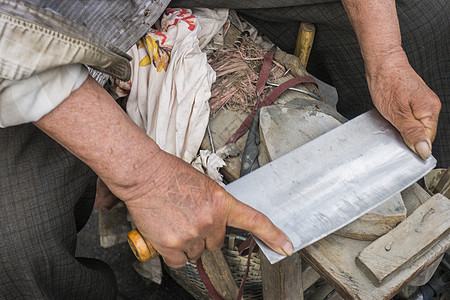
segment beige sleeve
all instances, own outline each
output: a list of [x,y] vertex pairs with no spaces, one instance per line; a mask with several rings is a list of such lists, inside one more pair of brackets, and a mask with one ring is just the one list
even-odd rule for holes
[[0,82],[0,127],[7,127],[35,121],[37,121],[56,107],[68,97],[72,91],[78,89],[88,76],[88,72],[85,66],[81,64],[71,64],[50,69],[33,75],[25,79],[16,81],[8,80],[4,80]]

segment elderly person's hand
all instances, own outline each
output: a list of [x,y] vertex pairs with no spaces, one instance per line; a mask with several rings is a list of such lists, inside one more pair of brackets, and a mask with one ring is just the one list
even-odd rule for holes
[[147,182],[143,183],[137,191],[131,194],[124,193],[123,198],[134,221],[142,234],[162,256],[168,265],[174,267],[183,267],[188,259],[192,260],[200,257],[204,249],[215,250],[219,249],[223,246],[226,225],[244,229],[251,232],[257,236],[278,253],[285,255],[292,253],[292,246],[285,234],[272,224],[267,217],[235,199],[214,181],[199,172],[183,161],[171,155],[161,152],[158,161],[163,161],[163,168],[157,173],[149,177]]
[[413,69],[408,62],[406,56],[402,50],[397,51],[399,52],[390,53],[386,59],[381,60],[375,69],[367,73],[367,80],[373,102],[380,113],[396,127],[402,135],[406,144],[415,152],[425,159],[431,155],[431,146],[436,134],[439,113],[441,106],[440,100],[434,92],[430,89]]
[[55,109],[35,123],[41,129],[76,155],[93,169],[101,178],[98,198],[104,199],[99,208],[108,209],[114,204],[114,195],[124,201],[141,233],[163,257],[169,266],[180,267],[186,264],[187,259],[197,259],[205,249],[214,250],[222,246],[227,225],[243,229],[252,232],[278,253],[291,255],[292,251],[292,244],[286,235],[275,226],[267,217],[235,199],[216,183],[180,159],[161,150],[123,111],[105,90],[93,78],[89,78]]
[[438,97],[428,87],[412,68],[409,63],[401,45],[401,39],[400,28],[395,4],[395,0],[379,0],[375,1],[357,0],[341,0],[358,38],[365,64],[366,76],[371,96],[374,104],[382,115],[388,120],[399,130],[408,146],[424,159],[431,155],[431,146],[436,134],[438,118],[441,106]]

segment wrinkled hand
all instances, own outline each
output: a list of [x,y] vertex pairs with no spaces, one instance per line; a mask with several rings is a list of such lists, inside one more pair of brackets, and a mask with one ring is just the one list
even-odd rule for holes
[[432,143],[435,137],[437,128],[438,118],[441,106],[440,101],[436,94],[432,91],[412,68],[408,62],[405,53],[396,53],[381,61],[374,72],[368,72],[367,79],[372,99],[374,104],[380,113],[398,129],[402,135],[406,144],[413,151],[418,154],[424,159],[428,158],[431,154]]
[[243,229],[252,232],[277,252],[284,255],[292,253],[292,246],[287,236],[270,222],[267,217],[246,205],[236,200],[215,182],[196,170],[180,159],[161,151],[162,159],[156,161],[163,161],[162,167],[138,187],[130,191],[118,191],[122,195],[116,195],[124,200],[135,223],[142,235],[148,240],[164,259],[167,265],[175,268],[184,266],[188,259],[192,260],[200,257],[204,249],[215,250],[222,248],[225,233],[226,225]]
[[194,259],[199,257],[205,248],[214,250],[222,247],[225,231],[225,224],[253,232],[277,252],[291,254],[293,249],[289,239],[262,214],[239,202],[227,193],[219,185],[178,158],[162,151],[154,141],[131,120],[104,89],[93,78],[89,77],[85,82],[57,107],[34,124],[92,168],[98,175],[113,194],[125,202],[138,228],[143,235],[163,257],[169,266],[178,267],[185,265],[187,259]]

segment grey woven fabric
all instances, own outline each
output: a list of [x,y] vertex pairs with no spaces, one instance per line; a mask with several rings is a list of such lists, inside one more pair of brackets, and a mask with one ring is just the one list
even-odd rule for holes
[[77,231],[84,225],[92,209],[95,183],[95,174],[83,163],[31,124],[0,129],[0,204],[1,208],[0,227],[0,299],[115,299],[116,285],[114,274],[105,263],[92,259],[74,257]]
[[[365,78],[363,61],[356,37],[340,1],[314,0],[269,0],[251,1],[229,0],[173,0],[170,5],[184,7],[219,7],[236,9],[248,20],[284,50],[292,53],[294,49],[300,21],[315,23],[317,30],[308,67],[309,72],[335,86],[339,94],[338,111],[348,118],[352,118],[374,107],[372,103]],[[447,168],[450,164],[450,55],[450,1],[446,0],[427,1],[419,0],[409,0],[407,1],[396,1],[402,36],[402,43],[412,66],[440,98],[442,105],[436,140],[433,144],[433,154],[438,160],[438,166]]]
[[123,51],[127,51],[138,39],[144,35],[160,16],[170,0],[135,0],[131,1],[117,0],[100,1],[96,0],[78,0],[72,1],[50,0],[21,0],[62,16],[77,24],[81,24],[88,30],[94,33]]

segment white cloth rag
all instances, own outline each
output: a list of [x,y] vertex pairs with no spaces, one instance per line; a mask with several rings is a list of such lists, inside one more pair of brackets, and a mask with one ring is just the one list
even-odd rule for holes
[[127,111],[131,118],[165,151],[181,158],[190,164],[196,156],[205,132],[209,117],[209,101],[211,86],[215,79],[215,73],[209,65],[205,54],[200,50],[198,38],[199,26],[198,21],[189,9],[167,9],[162,18],[160,31],[153,29],[135,46],[128,52],[133,58],[132,63],[132,85],[127,105]]

